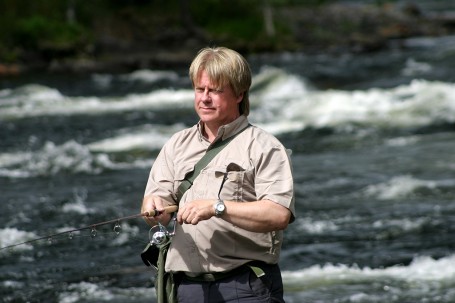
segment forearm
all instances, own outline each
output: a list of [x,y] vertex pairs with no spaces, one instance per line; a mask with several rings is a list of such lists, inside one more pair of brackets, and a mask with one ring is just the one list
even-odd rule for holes
[[248,202],[244,202],[224,201],[227,209],[221,218],[233,224],[234,225],[246,230],[256,232],[268,232],[278,230],[282,230],[286,228],[290,220],[291,212],[285,207],[269,200],[260,200],[262,201]]
[[[243,229],[254,232],[267,232],[285,229],[290,221],[291,213],[289,209],[274,202],[267,200],[247,202],[224,201],[226,208],[225,212],[219,218],[231,223]],[[202,221],[215,218],[215,212],[214,205],[217,200],[211,199],[205,200],[194,200],[180,208],[177,215],[177,222],[180,224],[191,224],[195,225]]]

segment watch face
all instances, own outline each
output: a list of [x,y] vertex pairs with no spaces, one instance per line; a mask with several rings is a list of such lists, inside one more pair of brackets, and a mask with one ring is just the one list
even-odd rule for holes
[[216,216],[220,216],[224,213],[225,209],[225,205],[224,205],[223,201],[219,200],[221,201],[218,201],[215,205],[215,214]]

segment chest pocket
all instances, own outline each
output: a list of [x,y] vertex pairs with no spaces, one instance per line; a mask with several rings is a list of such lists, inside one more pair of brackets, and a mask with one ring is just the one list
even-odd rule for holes
[[200,176],[195,181],[193,187],[196,198],[203,199],[211,198],[215,200],[220,192],[220,198],[224,200],[236,201],[255,200],[253,170],[235,161],[225,160],[227,162],[221,163],[217,163],[217,165],[208,167],[202,171]]

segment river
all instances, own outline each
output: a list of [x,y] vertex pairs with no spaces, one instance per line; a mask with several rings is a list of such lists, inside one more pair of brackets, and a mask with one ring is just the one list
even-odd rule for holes
[[[455,107],[455,36],[434,38],[418,38],[405,40],[385,51],[372,54],[309,55],[302,53],[266,54],[248,57],[253,70],[251,122],[274,134],[293,152],[292,159],[295,180],[297,220],[286,229],[281,259],[286,301],[290,303],[315,302],[390,302],[455,302]],[[186,70],[140,70],[125,74],[59,75],[34,74],[0,81],[0,186],[1,192],[0,247],[42,237],[46,239],[0,251],[0,302],[154,302],[153,273],[141,263],[140,254],[148,240],[148,228],[140,218],[102,226],[56,237],[46,235],[138,213],[149,170],[159,150],[174,132],[194,124],[197,120],[192,107],[193,95]]]

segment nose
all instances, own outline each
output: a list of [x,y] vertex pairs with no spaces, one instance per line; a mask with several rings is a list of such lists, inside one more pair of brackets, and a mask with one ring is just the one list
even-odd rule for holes
[[210,100],[211,96],[209,88],[205,88],[202,94],[202,100],[206,101]]

